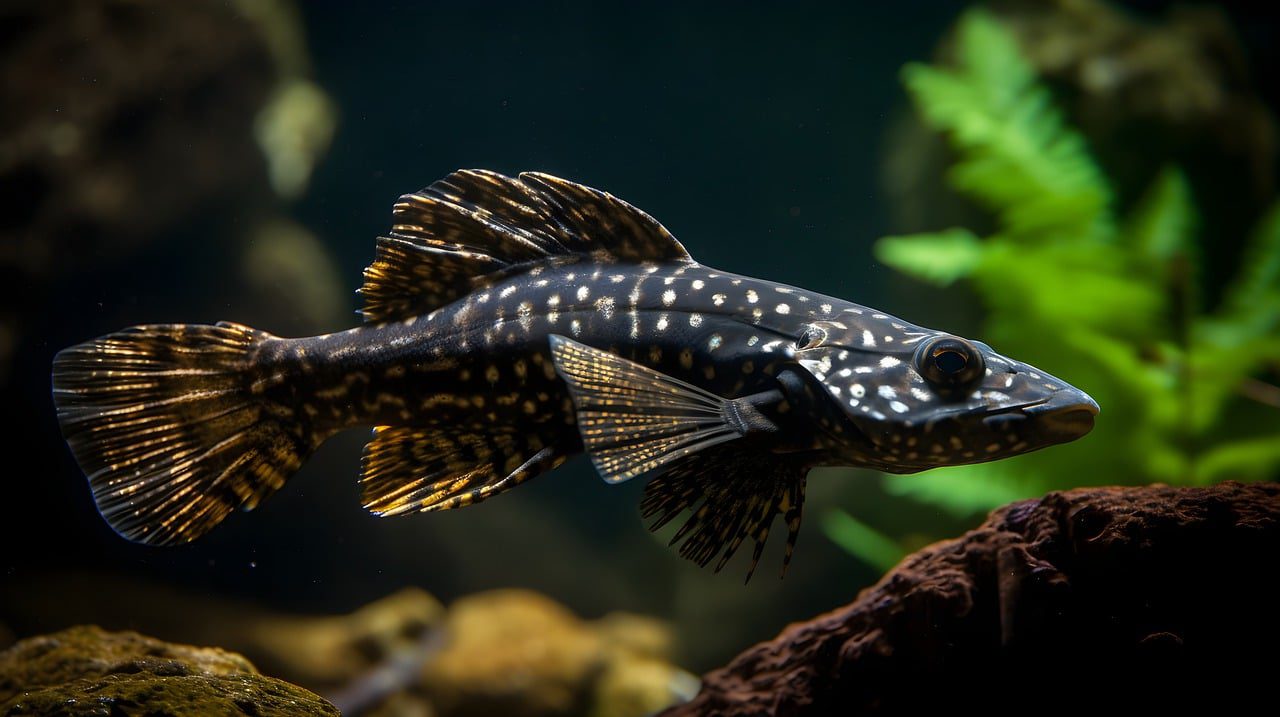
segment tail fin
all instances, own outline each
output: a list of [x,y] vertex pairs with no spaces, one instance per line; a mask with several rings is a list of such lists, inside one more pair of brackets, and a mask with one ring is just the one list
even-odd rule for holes
[[209,531],[237,507],[249,509],[280,488],[314,447],[302,424],[290,420],[293,412],[252,394],[250,356],[254,344],[273,336],[239,325],[223,323],[216,325],[152,325],[135,327],[63,350],[53,361],[53,395],[62,432],[89,481],[100,513],[116,532],[134,541],[156,545],[187,542]]

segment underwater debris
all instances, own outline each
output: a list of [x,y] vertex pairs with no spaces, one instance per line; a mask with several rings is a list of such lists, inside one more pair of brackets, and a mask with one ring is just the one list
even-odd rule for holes
[[23,640],[0,653],[0,713],[7,715],[68,715],[141,714],[179,717],[217,714],[267,717],[290,715],[339,715],[338,709],[318,696],[287,682],[261,675],[245,657],[221,649],[172,644],[130,632],[111,633],[94,626],[82,626]]
[[308,687],[322,694],[336,692],[393,663],[421,652],[421,646],[438,626],[444,615],[444,607],[431,595],[417,588],[404,588],[345,615],[323,616],[249,614],[239,619],[227,615],[225,628],[232,645],[253,658],[256,664],[271,674]]
[[[1057,711],[1067,704],[1114,706],[1118,701],[1153,703],[1165,699],[1273,699],[1271,682],[1242,679],[1214,680],[1238,668],[1253,668],[1280,639],[1280,616],[1274,566],[1280,550],[1280,485],[1226,483],[1208,488],[1139,487],[1078,489],[1012,504],[995,511],[982,526],[957,539],[935,544],[910,556],[848,606],[787,628],[773,640],[756,645],[704,678],[704,688],[693,701],[664,713],[664,717],[764,715],[922,714],[934,707],[941,713],[992,713],[994,707],[1042,704],[1048,695]],[[1190,678],[1168,687],[1178,673]],[[1143,674],[1162,679],[1144,684]]]
[[[388,705],[405,696],[412,696],[409,690],[418,684],[424,666],[437,655],[446,644],[446,636],[442,629],[430,629],[422,632],[416,641],[391,653],[374,668],[337,690],[329,692],[325,696],[346,715],[365,714],[373,710],[393,714],[400,714],[395,707],[388,712]],[[429,704],[425,699],[415,699],[414,703]]]

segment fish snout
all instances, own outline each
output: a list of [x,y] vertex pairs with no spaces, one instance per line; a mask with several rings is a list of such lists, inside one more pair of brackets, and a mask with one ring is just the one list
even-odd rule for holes
[[1099,412],[1099,406],[1089,395],[1075,388],[1063,388],[1053,393],[1047,401],[1023,409],[1023,413],[1035,427],[1036,431],[1048,442],[1059,443],[1075,440],[1089,433],[1094,426],[1095,418]]

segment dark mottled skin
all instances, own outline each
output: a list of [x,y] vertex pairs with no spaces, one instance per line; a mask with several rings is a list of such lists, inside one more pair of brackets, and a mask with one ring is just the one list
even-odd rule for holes
[[[725,397],[749,395],[778,386],[774,376],[787,368],[807,378],[808,395],[792,395],[785,422],[787,441],[779,450],[826,449],[808,456],[810,465],[867,465],[898,472],[998,458],[1026,450],[1033,437],[1013,423],[993,432],[980,421],[988,413],[1045,400],[1058,392],[1079,393],[1054,377],[988,351],[989,376],[962,400],[943,402],[909,365],[919,341],[946,334],[918,327],[856,304],[772,282],[727,273],[694,264],[646,265],[570,263],[520,275],[427,315],[313,338],[276,340],[263,346],[263,364],[272,366],[279,380],[274,390],[289,390],[317,409],[316,425],[330,432],[354,425],[459,423],[481,430],[496,422],[538,432],[579,448],[571,402],[552,366],[547,337],[556,333],[622,356]],[[828,331],[821,346],[797,351],[796,338],[815,323]],[[886,356],[900,363],[884,367]]]

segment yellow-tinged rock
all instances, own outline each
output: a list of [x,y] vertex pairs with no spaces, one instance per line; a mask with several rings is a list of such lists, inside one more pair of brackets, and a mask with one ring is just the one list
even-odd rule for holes
[[167,643],[131,632],[109,633],[95,626],[83,626],[23,640],[0,653],[0,714],[51,715],[143,714],[159,716],[212,715],[339,715],[337,709],[313,693],[286,682],[261,675],[249,661],[238,654],[219,649]]

